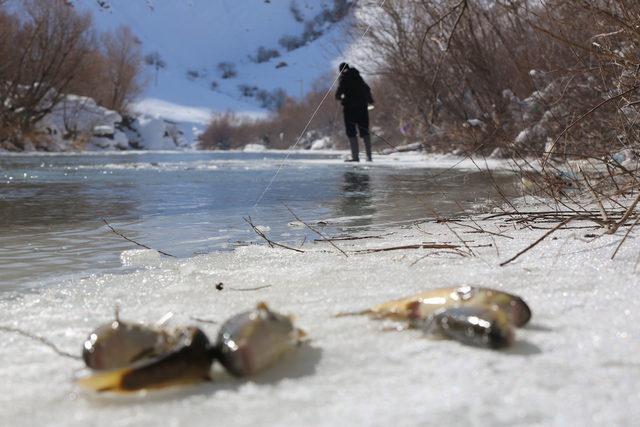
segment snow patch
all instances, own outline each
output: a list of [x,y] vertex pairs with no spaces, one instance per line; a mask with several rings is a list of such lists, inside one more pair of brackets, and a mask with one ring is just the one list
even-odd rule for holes
[[243,151],[246,152],[262,152],[266,151],[266,147],[264,146],[265,145],[252,143],[253,144],[248,144],[244,146]]

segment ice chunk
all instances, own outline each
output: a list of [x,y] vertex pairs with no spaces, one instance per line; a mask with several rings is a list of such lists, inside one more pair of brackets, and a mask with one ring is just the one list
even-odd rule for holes
[[135,249],[131,250],[123,251],[120,256],[123,266],[130,267],[154,267],[161,263],[161,254],[155,250],[147,249]]

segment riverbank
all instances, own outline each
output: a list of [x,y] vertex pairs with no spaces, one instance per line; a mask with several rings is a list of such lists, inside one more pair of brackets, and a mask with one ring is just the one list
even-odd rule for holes
[[[43,335],[66,351],[80,353],[80,343],[95,326],[112,318],[113,305],[120,304],[123,318],[152,322],[168,312],[175,313],[172,324],[194,323],[193,317],[221,321],[264,300],[276,310],[296,315],[298,325],[308,331],[312,343],[286,358],[279,366],[249,381],[239,381],[216,372],[214,382],[190,388],[122,397],[85,395],[72,383],[73,374],[83,363],[59,357],[38,342],[1,332],[5,350],[0,356],[2,424],[94,425],[208,425],[214,420],[224,420],[225,425],[483,425],[631,425],[640,414],[637,353],[640,294],[637,265],[640,241],[632,231],[613,261],[611,257],[627,229],[608,236],[594,228],[561,229],[503,268],[499,266],[550,230],[553,224],[521,224],[511,215],[490,218],[485,213],[450,223],[432,221],[391,228],[368,239],[335,242],[348,256],[326,243],[304,243],[305,254],[260,244],[179,260],[163,258],[153,251],[125,251],[121,261],[136,271],[77,278],[46,288],[0,300],[0,323]],[[480,350],[454,342],[425,339],[419,331],[385,332],[391,324],[360,317],[334,318],[335,313],[359,310],[384,301],[435,288],[464,284],[491,287],[521,295],[534,311],[531,323],[517,332],[515,346],[505,351]],[[411,249],[366,253],[361,251],[427,243],[456,245],[455,250]],[[519,211],[548,211],[544,202],[528,197],[515,202]],[[211,336],[215,336],[217,325],[199,324]],[[575,222],[571,226],[588,227],[593,223]],[[222,281],[224,290],[215,288]]]

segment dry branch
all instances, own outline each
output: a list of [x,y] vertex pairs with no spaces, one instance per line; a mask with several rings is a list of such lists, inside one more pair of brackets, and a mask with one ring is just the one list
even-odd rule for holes
[[627,231],[612,255],[611,258],[613,260],[618,252],[635,226],[640,222],[640,215]]
[[338,237],[334,237],[318,239],[314,239],[314,242],[318,242],[341,241],[353,241],[358,240],[375,239],[379,239],[393,234],[395,233],[388,233],[380,235],[360,236],[352,236]]
[[296,220],[300,222],[308,228],[330,244],[340,252],[346,257],[348,257],[348,254],[336,245],[334,244],[332,240],[328,238],[318,230],[308,224],[296,215],[294,211],[291,209],[285,204],[286,209],[293,215]]
[[138,246],[142,247],[146,249],[153,250],[163,255],[170,257],[176,258],[177,257],[164,251],[152,248],[144,244],[138,242],[124,235],[116,230],[109,224],[105,218],[102,218],[103,221],[112,232],[124,239]]
[[422,244],[418,244],[395,246],[390,247],[367,249],[353,251],[356,253],[372,253],[392,251],[399,250],[424,249],[456,249],[460,248],[460,245],[444,244],[428,244],[424,243]]
[[303,253],[306,251],[299,249],[295,248],[282,244],[273,241],[267,237],[265,233],[255,226],[251,220],[251,217],[243,217],[243,220],[252,228],[255,233],[267,242],[270,247],[278,247],[294,251],[299,253]]
[[[587,117],[594,113],[603,106],[632,92],[640,88],[640,86],[633,86],[633,87],[621,93],[614,96],[608,98],[604,100],[595,106],[575,120],[560,133],[553,142],[551,147],[546,151],[553,152],[556,145],[561,138],[570,130]],[[543,170],[550,157],[550,153],[544,157],[541,165]]]
[[511,258],[499,264],[501,266],[506,265],[513,261],[528,251],[536,246],[553,233],[568,223],[577,218],[571,217],[566,219],[553,228],[526,248]]

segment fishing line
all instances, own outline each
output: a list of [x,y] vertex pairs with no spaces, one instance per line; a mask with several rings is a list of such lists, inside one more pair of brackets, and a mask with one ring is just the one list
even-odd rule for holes
[[0,331],[17,334],[31,339],[39,342],[49,348],[57,354],[61,356],[73,359],[79,360],[82,358],[79,356],[62,350],[49,340],[41,336],[33,334],[27,331],[18,328],[6,326],[0,326]]
[[[281,163],[265,188],[258,198],[253,207],[254,211],[258,205],[266,194],[268,192],[291,155],[294,148],[299,144],[311,123],[326,99],[333,89],[341,74],[339,71],[337,75],[321,100],[310,117],[299,136],[294,144],[287,149],[287,154]],[[368,24],[365,30],[361,36],[358,42],[362,41],[371,28],[372,24]],[[382,0],[378,7],[382,7],[387,0]]]

